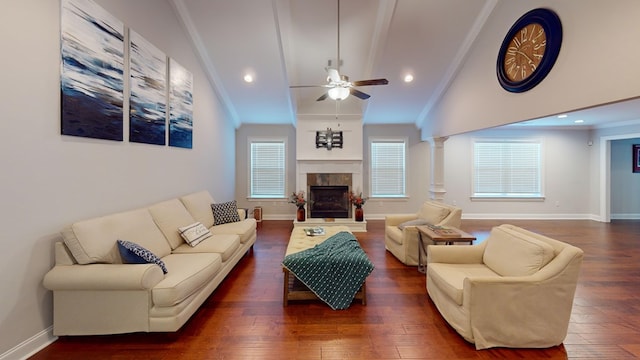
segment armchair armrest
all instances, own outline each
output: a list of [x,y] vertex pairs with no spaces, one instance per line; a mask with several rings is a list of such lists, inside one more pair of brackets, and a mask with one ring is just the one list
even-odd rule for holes
[[438,263],[461,264],[482,264],[485,245],[485,242],[477,245],[463,246],[454,246],[432,245],[427,246],[427,263]]
[[397,226],[407,221],[414,220],[418,218],[416,214],[391,214],[393,215],[389,215],[385,216],[385,227],[388,226]]
[[495,346],[518,347],[547,347],[560,344],[566,337],[576,284],[570,284],[556,278],[539,281],[535,275],[512,277],[469,277],[464,280],[463,291],[464,306],[468,306],[476,349],[482,349]]
[[46,274],[43,281],[43,285],[50,290],[140,290],[151,289],[165,277],[162,271],[156,264],[89,264],[87,265],[57,265]]

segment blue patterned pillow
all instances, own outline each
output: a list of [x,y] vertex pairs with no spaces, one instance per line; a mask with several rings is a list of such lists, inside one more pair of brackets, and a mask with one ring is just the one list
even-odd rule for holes
[[214,219],[214,225],[218,225],[228,223],[241,221],[238,213],[237,204],[235,200],[227,202],[216,204],[211,205],[213,211]]
[[139,245],[138,244],[123,240],[117,240],[118,248],[124,263],[137,264],[154,263],[158,265],[162,270],[165,275],[168,272],[165,264],[163,261],[150,251]]

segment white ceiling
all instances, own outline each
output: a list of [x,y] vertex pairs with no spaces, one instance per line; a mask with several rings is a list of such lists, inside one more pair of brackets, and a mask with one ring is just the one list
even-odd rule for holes
[[[351,81],[387,77],[389,85],[358,87],[372,97],[366,101],[351,96],[343,101],[315,101],[327,89],[318,87],[290,89],[288,85],[318,85],[326,83],[326,67],[331,60],[335,66],[338,50],[338,0],[172,0],[175,9],[187,29],[200,56],[210,80],[237,126],[244,124],[295,124],[298,119],[335,117],[361,119],[366,124],[414,124],[419,127],[454,77],[466,54],[498,0],[340,0],[340,73],[349,76]],[[526,122],[527,126],[565,126],[580,116],[585,122],[581,126],[596,127],[602,122],[640,120],[640,99],[622,105],[618,104],[583,110],[561,121],[555,117]],[[406,83],[402,80],[408,72],[414,76],[414,82]],[[252,83],[243,82],[245,73],[255,77]]]

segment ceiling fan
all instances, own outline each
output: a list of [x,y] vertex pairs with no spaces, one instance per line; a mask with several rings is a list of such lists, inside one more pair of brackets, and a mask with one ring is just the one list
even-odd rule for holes
[[388,80],[383,78],[366,80],[350,81],[348,76],[339,74],[339,69],[341,61],[340,56],[340,0],[337,0],[337,55],[336,68],[331,67],[332,64],[330,59],[328,65],[325,69],[327,72],[327,84],[319,85],[298,85],[290,86],[290,88],[321,87],[328,88],[327,92],[321,96],[315,101],[323,101],[328,97],[335,100],[345,100],[350,94],[363,100],[370,98],[370,95],[354,88],[358,86],[383,85],[388,85]]

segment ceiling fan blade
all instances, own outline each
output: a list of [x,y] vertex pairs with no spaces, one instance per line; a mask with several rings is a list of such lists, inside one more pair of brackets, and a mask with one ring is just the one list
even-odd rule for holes
[[328,93],[326,93],[324,94],[317,99],[316,101],[321,101],[325,100],[328,96]]
[[339,74],[338,70],[331,68],[327,68],[328,75],[330,79],[331,82],[338,83],[342,80]]
[[363,100],[370,98],[370,95],[367,94],[363,92],[353,88],[350,88],[350,91],[351,95],[355,96]]
[[304,88],[321,87],[331,87],[328,85],[294,85],[292,86],[288,86],[291,88]]
[[388,84],[388,80],[383,78],[379,79],[374,79],[366,80],[354,81],[352,84],[355,86],[359,86],[378,85],[386,85]]

